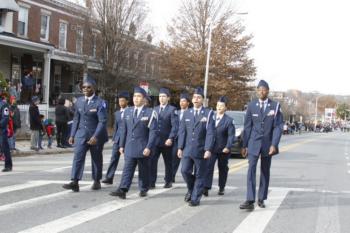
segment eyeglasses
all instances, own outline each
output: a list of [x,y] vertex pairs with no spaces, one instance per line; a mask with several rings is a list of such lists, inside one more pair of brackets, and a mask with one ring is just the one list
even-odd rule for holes
[[91,86],[82,86],[82,90],[83,89],[87,88],[85,89],[91,89],[93,87]]

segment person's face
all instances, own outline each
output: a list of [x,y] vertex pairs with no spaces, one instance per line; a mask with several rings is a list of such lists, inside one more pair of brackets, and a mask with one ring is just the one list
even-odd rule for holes
[[217,102],[216,109],[218,114],[222,115],[223,114],[224,114],[227,108],[226,109],[226,104],[222,102]]
[[161,105],[165,105],[168,104],[168,103],[170,99],[170,97],[169,97],[165,94],[161,93],[163,94],[159,94],[159,101]]
[[120,98],[118,99],[119,107],[122,108],[126,108],[128,103],[128,101],[124,98]]
[[144,96],[140,93],[134,93],[133,98],[133,102],[136,107],[141,107],[144,103]]
[[200,108],[203,104],[203,100],[204,100],[202,96],[198,94],[193,94],[192,102],[195,108]]
[[82,90],[84,95],[87,97],[89,97],[93,95],[94,93],[94,88],[91,84],[87,83],[84,83],[82,86]]
[[183,109],[187,109],[189,106],[189,101],[186,99],[180,99],[180,103],[178,104],[180,104],[180,108]]
[[263,100],[267,99],[269,93],[269,89],[268,89],[265,87],[259,87],[257,90],[258,95],[259,99]]

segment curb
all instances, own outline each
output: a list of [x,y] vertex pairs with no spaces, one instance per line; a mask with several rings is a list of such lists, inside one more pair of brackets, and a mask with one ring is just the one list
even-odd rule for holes
[[[11,153],[11,156],[14,157],[22,157],[34,155],[52,155],[63,154],[72,153],[74,152],[74,148],[56,148],[52,149],[45,149],[37,151],[32,150],[22,151],[15,151]],[[113,145],[107,145],[103,148],[106,149],[112,149]]]

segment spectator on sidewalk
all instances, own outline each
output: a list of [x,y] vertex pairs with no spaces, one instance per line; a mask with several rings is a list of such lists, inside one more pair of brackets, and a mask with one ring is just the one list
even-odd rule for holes
[[57,139],[57,147],[66,148],[65,143],[66,145],[65,139],[66,141],[67,128],[68,126],[67,125],[69,117],[69,113],[68,109],[64,106],[65,102],[65,98],[61,98],[58,100],[58,104],[55,109],[56,124],[57,130],[56,141]]
[[38,105],[40,102],[39,98],[37,96],[33,96],[32,99],[32,101],[29,108],[30,128],[31,132],[31,145],[30,149],[37,151],[39,150],[39,137],[40,131],[42,128],[42,123],[40,119],[40,115]]
[[65,106],[68,110],[69,115],[67,125],[67,132],[65,136],[65,143],[64,145],[68,147],[73,147],[68,142],[71,131],[71,130],[73,123],[74,114],[75,110],[73,102],[67,99],[66,98],[65,105]]
[[45,130],[48,138],[48,142],[47,146],[49,150],[50,149],[52,148],[52,143],[53,137],[55,133],[55,131],[52,119],[49,118],[44,121]]
[[39,131],[39,135],[38,146],[39,149],[43,149],[42,145],[43,137],[44,137],[46,132],[44,124],[45,118],[45,116],[41,114],[40,114],[41,128]]
[[12,118],[13,124],[13,136],[10,138],[9,139],[10,150],[17,150],[16,145],[15,147],[16,139],[16,135],[17,129],[21,128],[21,122],[20,113],[19,109],[17,105],[17,99],[15,96],[11,96],[10,99],[10,117]]

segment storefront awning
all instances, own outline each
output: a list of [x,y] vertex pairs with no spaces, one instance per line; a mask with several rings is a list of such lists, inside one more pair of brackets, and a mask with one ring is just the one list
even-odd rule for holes
[[19,7],[15,0],[1,0],[0,9],[1,10],[13,11],[17,12],[19,11]]

